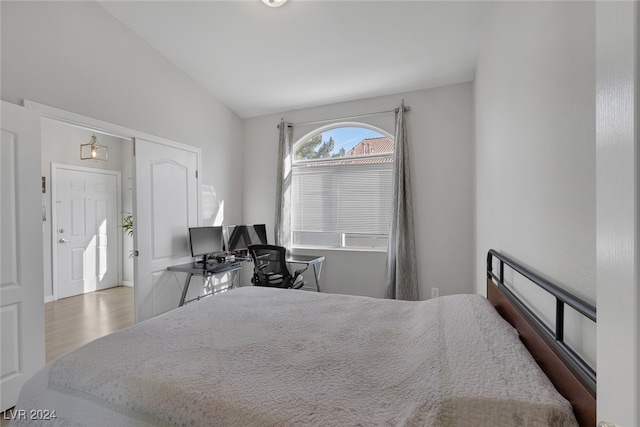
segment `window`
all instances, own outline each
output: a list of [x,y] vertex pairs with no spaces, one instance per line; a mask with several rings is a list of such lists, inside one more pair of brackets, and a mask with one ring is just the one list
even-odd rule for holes
[[393,186],[393,154],[395,145],[393,138],[371,128],[358,126],[336,126],[313,133],[294,145],[294,156],[292,166],[292,242],[294,246],[303,247],[360,248],[387,249]]

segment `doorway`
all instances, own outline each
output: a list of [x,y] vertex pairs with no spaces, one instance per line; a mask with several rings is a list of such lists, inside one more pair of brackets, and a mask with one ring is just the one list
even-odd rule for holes
[[[200,185],[201,149],[195,147],[56,108],[25,100],[25,107],[38,111],[42,119],[43,229],[45,241],[44,256],[50,255],[52,242],[50,189],[44,185],[50,186],[51,177],[46,164],[55,158],[54,163],[89,165],[98,169],[120,170],[122,175],[122,203],[120,225],[124,224],[125,218],[132,218],[134,225],[132,236],[121,227],[119,235],[124,247],[121,252],[123,274],[120,283],[133,285],[135,323],[177,307],[182,286],[181,280],[166,270],[167,266],[186,262],[192,259],[188,250],[187,228],[199,225],[201,220],[199,189]],[[89,142],[95,133],[100,144],[108,146],[108,162],[80,161],[80,145]],[[53,301],[50,273],[49,278],[49,284],[45,283],[45,295],[49,295],[48,300]],[[51,271],[51,260],[45,260],[45,271]],[[185,215],[167,215],[170,211],[177,209]],[[81,139],[73,138],[72,133],[85,132]],[[56,127],[58,132],[49,136],[48,127]],[[120,167],[114,167],[111,162],[120,160]],[[131,274],[131,281],[127,283],[127,269]]]
[[[44,293],[46,302],[78,294],[120,285],[133,286],[133,260],[128,257],[133,244],[131,237],[123,233],[121,226],[124,215],[132,210],[131,172],[133,152],[131,140],[107,134],[99,130],[42,117],[42,156],[41,169],[43,180],[42,207],[43,213],[43,264],[45,273]],[[89,142],[94,134],[108,150],[108,160],[104,162],[80,160],[80,145]],[[97,216],[103,216],[103,222],[97,223]]]

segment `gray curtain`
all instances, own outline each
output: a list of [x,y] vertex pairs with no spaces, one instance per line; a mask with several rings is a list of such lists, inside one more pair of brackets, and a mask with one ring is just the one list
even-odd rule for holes
[[386,269],[386,298],[418,301],[418,289],[413,218],[413,209],[407,136],[405,117],[405,107],[403,101],[396,114],[393,200],[392,215],[389,236],[389,244]]
[[291,224],[291,191],[292,139],[293,127],[290,123],[284,122],[282,119],[279,126],[279,141],[276,185],[275,228],[274,233],[276,245],[283,246],[289,249],[290,245],[291,234],[290,230]]

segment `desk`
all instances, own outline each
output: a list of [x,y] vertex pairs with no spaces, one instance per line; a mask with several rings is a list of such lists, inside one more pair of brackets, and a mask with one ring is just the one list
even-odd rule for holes
[[[168,267],[167,270],[177,272],[182,272],[187,273],[187,278],[184,285],[180,299],[179,306],[183,306],[186,302],[190,302],[194,300],[185,301],[190,281],[193,275],[205,277],[231,272],[233,274],[230,287],[233,288],[237,273],[242,267],[241,262],[215,263],[208,264],[205,266],[196,264],[195,262],[187,263]],[[202,298],[199,295],[195,300]]]
[[316,287],[317,292],[320,292],[319,278],[321,271],[322,263],[325,258],[324,256],[306,255],[302,255],[288,254],[285,262],[293,264],[303,264],[307,266],[312,266],[313,268],[314,275]]

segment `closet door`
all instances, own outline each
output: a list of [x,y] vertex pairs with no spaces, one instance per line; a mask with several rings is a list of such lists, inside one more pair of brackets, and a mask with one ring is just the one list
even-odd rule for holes
[[134,246],[137,252],[134,264],[135,292],[135,314],[137,322],[153,317],[178,306],[183,283],[176,280],[176,275],[165,270],[169,266],[192,261],[188,243],[188,228],[198,226],[198,181],[197,170],[199,153],[198,149],[187,146],[162,144],[135,138],[134,180]]
[[44,297],[42,253],[43,248],[42,223],[40,116],[25,108],[2,101],[0,159],[0,322],[1,327],[0,382],[0,399],[2,411],[14,406],[23,385],[35,372],[45,364]]

